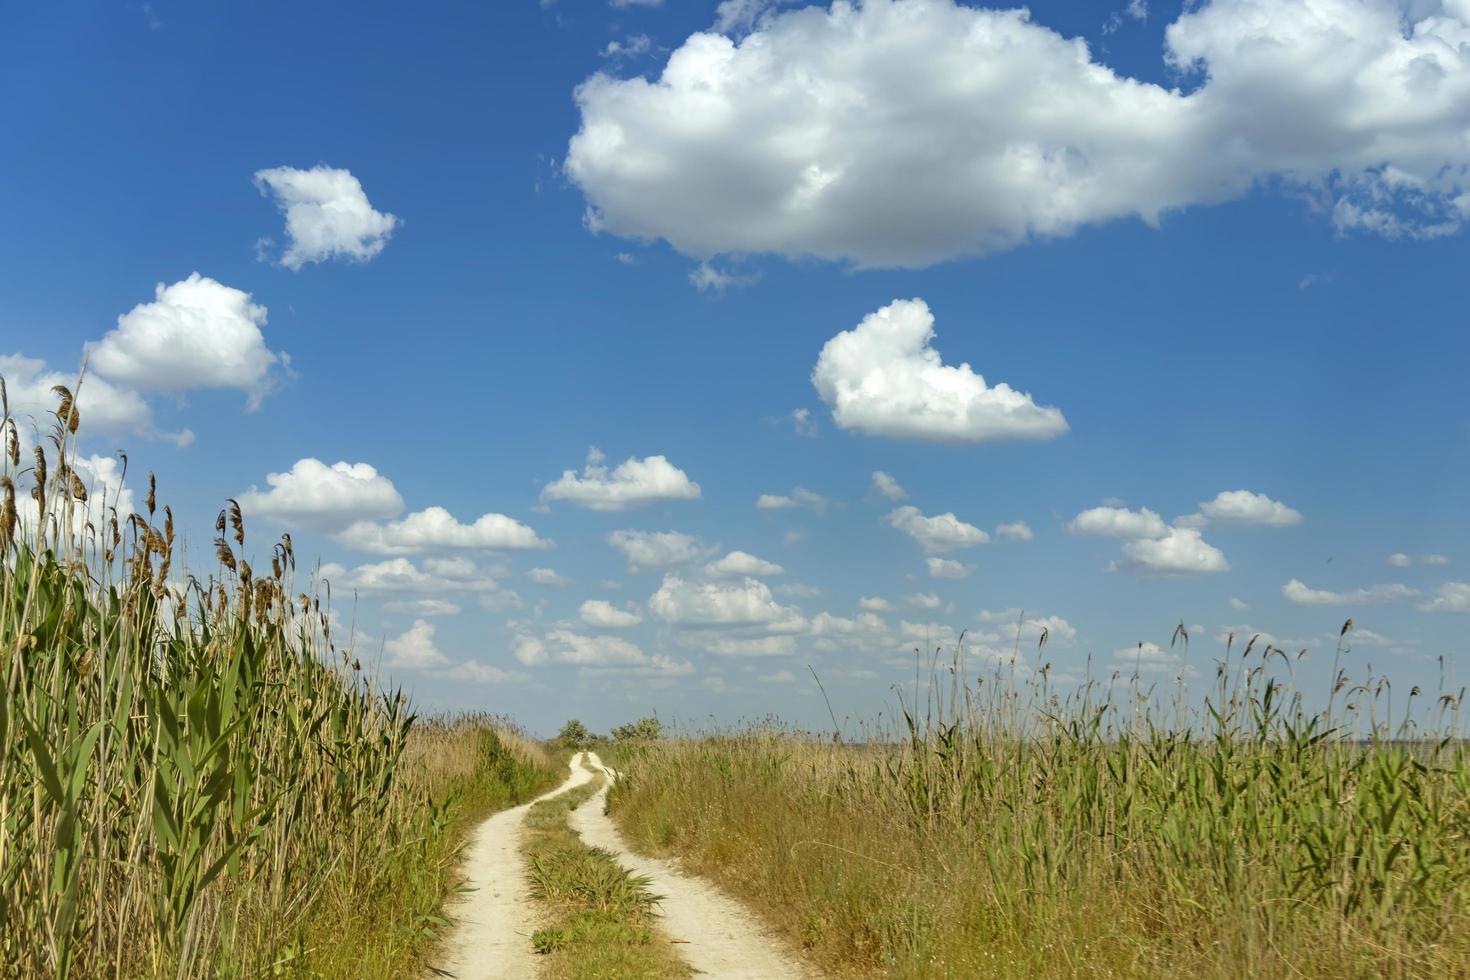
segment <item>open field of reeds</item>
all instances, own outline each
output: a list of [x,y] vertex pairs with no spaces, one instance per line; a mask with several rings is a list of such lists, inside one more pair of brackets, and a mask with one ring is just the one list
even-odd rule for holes
[[1040,671],[1025,683],[1011,667],[968,681],[961,657],[937,665],[929,686],[903,698],[900,729],[853,741],[763,727],[708,736],[615,745],[605,753],[624,773],[610,796],[613,816],[635,848],[674,856],[746,900],[837,975],[897,977],[1445,977],[1470,975],[1470,753],[1457,737],[1459,696],[1400,692],[1392,729],[1387,724],[1390,688],[1382,681],[1354,681],[1338,670],[1329,707],[1312,713],[1290,681],[1295,658],[1247,640],[1211,667],[1213,686],[1200,712],[1165,683],[1162,696],[1137,677],[1056,697]]
[[208,567],[185,567],[172,513],[157,503],[152,476],[138,514],[119,513],[116,501],[94,497],[70,461],[79,419],[69,390],[57,388],[57,408],[45,431],[26,433],[5,407],[0,439],[0,673],[0,974],[9,977],[399,977],[412,974],[444,925],[440,906],[452,887],[461,831],[472,817],[523,800],[552,783],[559,767],[537,745],[489,717],[419,721],[398,691],[380,691],[334,634],[330,603],[298,574],[291,537],[256,543],[233,502],[220,512]]

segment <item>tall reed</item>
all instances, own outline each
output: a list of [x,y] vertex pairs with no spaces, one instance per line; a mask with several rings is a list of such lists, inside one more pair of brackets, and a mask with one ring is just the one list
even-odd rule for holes
[[[152,474],[141,512],[128,513],[81,477],[74,454],[80,416],[71,390],[57,386],[57,407],[41,431],[25,432],[5,401],[0,428],[0,675],[0,975],[114,978],[361,974],[331,939],[350,927],[348,910],[328,929],[319,921],[324,909],[390,908],[387,970],[414,957],[414,935],[432,927],[454,851],[446,836],[466,792],[458,783],[403,764],[426,738],[399,691],[378,692],[348,648],[337,645],[329,606],[311,586],[296,591],[296,554],[289,533],[265,544],[253,569],[243,516],[233,500],[218,516],[209,570],[188,569],[169,507],[158,507]],[[382,901],[407,875],[426,879],[418,909]],[[477,750],[506,754],[508,748],[471,732]],[[22,454],[23,434],[36,446]]]

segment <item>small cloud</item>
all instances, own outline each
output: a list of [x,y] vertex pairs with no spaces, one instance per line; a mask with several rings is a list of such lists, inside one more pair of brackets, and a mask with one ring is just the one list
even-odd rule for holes
[[1231,597],[1228,601],[1229,606],[1234,610],[1239,611],[1245,611],[1250,609],[1250,605],[1239,598]]
[[651,40],[647,34],[630,35],[621,41],[617,40],[610,41],[600,53],[603,58],[621,59],[638,57],[648,52],[651,48]]
[[1292,579],[1282,587],[1282,596],[1294,604],[1301,606],[1356,606],[1389,603],[1419,595],[1418,591],[1399,583],[1385,583],[1343,592],[1315,589],[1296,579]]
[[996,528],[996,534],[1013,540],[1028,542],[1034,540],[1034,533],[1029,525],[1023,521],[1012,522],[999,524]]
[[751,285],[760,280],[759,274],[741,275],[732,274],[718,269],[708,262],[703,262],[689,273],[688,280],[699,292],[711,291],[721,292],[729,288]]
[[973,566],[966,565],[956,560],[933,557],[929,557],[925,559],[930,578],[951,579],[959,579],[968,577],[973,570]]
[[767,510],[807,507],[820,515],[824,513],[830,502],[828,498],[807,489],[798,486],[786,495],[763,494],[758,497],[756,505],[758,509]]
[[815,437],[818,433],[819,429],[817,424],[813,418],[810,410],[805,408],[797,408],[791,414],[792,422],[794,430],[797,435],[808,437]]
[[541,585],[557,587],[562,587],[571,584],[571,580],[550,568],[540,567],[531,569],[526,576],[534,582]]
[[626,252],[618,252],[613,256],[614,260],[623,265],[630,266],[636,264],[636,258],[632,253]]
[[775,591],[780,594],[800,598],[813,598],[821,596],[824,592],[821,588],[809,584],[799,583],[788,583],[776,586]]
[[1421,611],[1439,613],[1470,613],[1470,583],[1458,582],[1447,582],[1436,590],[1433,598],[1416,606]]
[[872,472],[872,485],[874,492],[888,500],[899,500],[906,499],[909,495],[907,490],[892,476],[886,472],[881,470]]

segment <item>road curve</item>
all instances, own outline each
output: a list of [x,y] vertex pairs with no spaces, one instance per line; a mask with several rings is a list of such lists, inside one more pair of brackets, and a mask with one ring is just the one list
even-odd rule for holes
[[660,905],[662,930],[678,944],[677,949],[703,980],[817,980],[821,975],[795,960],[783,947],[776,935],[740,904],[701,878],[685,874],[668,862],[631,853],[605,811],[605,795],[617,773],[604,767],[595,753],[588,753],[590,765],[607,773],[608,781],[596,796],[570,814],[570,824],[588,845],[611,851],[626,869],[649,878],[652,892],[665,897]]
[[579,764],[580,754],[571,756],[569,778],[555,790],[527,803],[492,815],[475,830],[466,852],[464,869],[467,891],[448,907],[447,914],[456,925],[429,975],[458,980],[527,980],[536,974],[535,956],[530,942],[536,906],[529,891],[522,847],[524,819],[531,805],[592,780],[593,773]]

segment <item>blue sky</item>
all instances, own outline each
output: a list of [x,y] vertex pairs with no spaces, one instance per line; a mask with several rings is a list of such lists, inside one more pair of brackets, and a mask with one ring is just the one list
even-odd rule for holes
[[[1470,596],[1464,491],[1470,472],[1463,319],[1470,193],[1470,7],[1377,0],[1215,0],[1186,13],[1175,4],[1033,4],[1030,16],[933,0],[834,7],[760,3],[363,5],[355,9],[158,1],[15,7],[1,45],[0,364],[20,405],[48,372],[74,373],[89,343],[98,381],[82,401],[87,456],[129,452],[132,487],[151,468],[206,572],[212,519],[224,498],[244,495],[255,554],[288,525],[302,554],[321,555],[358,648],[429,707],[503,710],[544,731],[573,714],[600,728],[652,710],[693,723],[776,715],[815,726],[827,716],[806,667],[817,667],[840,713],[871,718],[912,671],[912,650],[969,628],[979,662],[1010,654],[1018,610],[1048,627],[1055,674],[1110,676],[1117,652],[1151,641],[1151,677],[1173,678],[1173,625],[1197,626],[1188,658],[1205,681],[1222,632],[1260,631],[1314,651],[1305,669],[1325,686],[1336,628],[1355,618],[1354,669],[1437,687],[1438,657],[1459,657]],[[676,531],[637,571],[609,535]],[[880,494],[873,472],[890,474],[906,496]],[[1022,521],[1029,541],[996,531]]]

